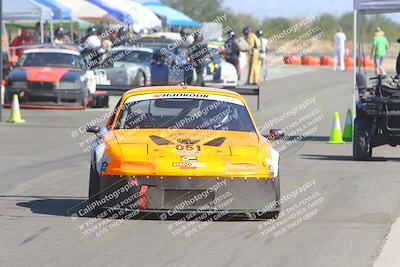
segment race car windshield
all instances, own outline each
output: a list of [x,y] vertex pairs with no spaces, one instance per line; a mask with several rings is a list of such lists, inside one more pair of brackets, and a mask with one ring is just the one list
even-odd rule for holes
[[80,59],[78,55],[63,53],[48,53],[45,52],[41,53],[27,53],[23,54],[19,62],[19,66],[38,66],[59,67],[80,68]]
[[113,50],[112,53],[113,60],[117,62],[136,63],[148,63],[151,61],[152,57],[152,53],[145,51],[125,50]]
[[153,128],[186,129],[199,129],[220,130],[235,131],[254,132],[255,129],[245,106],[241,104],[222,101],[203,99],[170,98],[164,99],[150,99],[135,101],[124,104],[115,127],[117,129],[149,129]]

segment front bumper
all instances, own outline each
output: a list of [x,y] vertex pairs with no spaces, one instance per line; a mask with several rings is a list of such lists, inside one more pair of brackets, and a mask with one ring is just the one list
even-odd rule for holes
[[162,219],[174,218],[175,216],[185,214],[223,213],[230,216],[243,216],[251,218],[250,214],[261,215],[279,212],[279,206],[277,202],[279,199],[279,184],[276,179],[256,178],[221,178],[199,177],[168,177],[152,176],[129,178],[125,178],[104,176],[100,178],[100,186],[101,190],[99,198],[103,199],[126,186],[130,186],[129,190],[125,191],[103,205],[102,208],[115,208],[138,209],[142,212],[147,212],[158,213]]
[[6,89],[7,95],[12,97],[12,95],[16,94],[20,96],[21,102],[50,102],[59,103],[75,101],[77,102],[83,99],[83,94],[82,89],[30,89],[32,88],[23,89],[7,87]]

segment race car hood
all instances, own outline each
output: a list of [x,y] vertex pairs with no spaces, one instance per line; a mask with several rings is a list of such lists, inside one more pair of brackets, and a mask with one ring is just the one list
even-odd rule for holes
[[79,71],[81,70],[72,68],[56,67],[18,67],[17,69],[25,71],[26,75],[26,79],[27,81],[38,82],[58,82],[63,78],[65,74],[72,71],[73,72],[81,72]]
[[238,177],[268,177],[269,171],[265,161],[269,151],[259,145],[259,136],[255,133],[245,132],[210,130],[160,130],[148,129],[134,130],[114,130],[113,134],[118,145],[118,152],[114,147],[113,152],[105,153],[108,160],[108,169],[102,174],[123,175],[154,175],[177,176]]

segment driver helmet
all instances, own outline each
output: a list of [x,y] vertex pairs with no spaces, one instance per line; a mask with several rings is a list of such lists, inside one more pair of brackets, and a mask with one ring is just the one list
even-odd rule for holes
[[88,49],[95,50],[99,48],[100,46],[101,48],[101,42],[100,38],[95,35],[92,35],[87,38],[86,43]]

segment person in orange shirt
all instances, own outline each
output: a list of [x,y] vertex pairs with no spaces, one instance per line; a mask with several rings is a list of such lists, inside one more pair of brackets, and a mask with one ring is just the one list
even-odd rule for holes
[[[21,34],[15,38],[14,38],[10,44],[10,48],[13,47],[24,46],[22,45],[30,44],[32,43],[32,39],[29,35],[28,30],[24,28],[21,29]],[[10,49],[12,54],[17,56],[19,59],[23,53],[24,49],[22,48],[19,48],[15,49]]]

